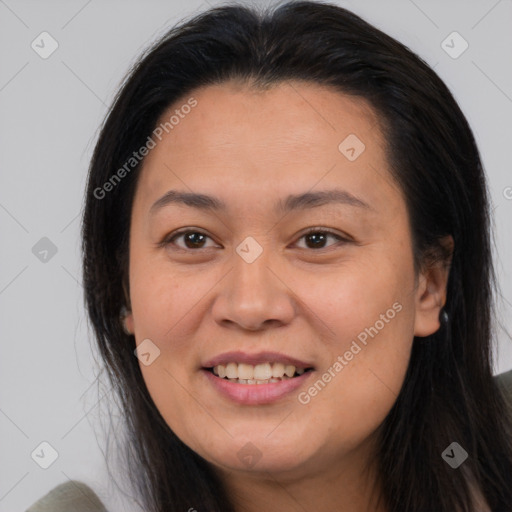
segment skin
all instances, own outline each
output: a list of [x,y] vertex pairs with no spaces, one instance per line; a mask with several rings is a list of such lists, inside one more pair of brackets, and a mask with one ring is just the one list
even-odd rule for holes
[[[402,192],[392,178],[385,155],[383,137],[376,114],[364,100],[351,98],[331,89],[304,82],[283,83],[260,92],[236,82],[199,88],[170,108],[161,119],[165,119],[192,95],[199,103],[146,157],[134,198],[130,238],[129,291],[131,309],[125,323],[139,344],[148,337],[160,349],[160,355],[150,366],[139,365],[151,396],[167,424],[183,442],[212,464],[227,487],[238,511],[327,510],[354,512],[386,509],[373,502],[380,491],[373,453],[378,429],[396,400],[406,372],[414,336],[426,336],[439,329],[439,313],[446,300],[447,268],[438,265],[415,274],[408,216]],[[303,387],[271,405],[238,405],[218,393],[200,371],[203,362],[223,352],[240,349],[251,353],[271,349],[314,364],[315,370]],[[348,204],[331,204],[285,214],[272,211],[275,201],[295,193],[341,188],[369,204],[368,209]],[[397,302],[402,308],[306,405],[299,402],[298,393],[307,391],[349,348],[360,333],[374,324]],[[173,203],[150,215],[150,206],[170,189],[215,195],[229,204],[225,212],[206,212]],[[337,146],[350,134],[356,134],[366,147],[357,159],[350,162]],[[264,252],[249,264],[235,250],[248,235],[255,239]],[[348,240],[343,243],[330,235],[317,245],[304,232],[308,227],[329,228]],[[207,234],[207,238],[180,238],[163,245],[158,244],[177,229],[186,227]],[[262,456],[252,468],[237,456],[238,451],[250,441]]]

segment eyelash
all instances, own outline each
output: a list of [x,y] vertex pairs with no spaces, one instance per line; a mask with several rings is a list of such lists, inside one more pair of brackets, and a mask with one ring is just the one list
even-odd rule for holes
[[[158,245],[160,247],[164,247],[171,244],[174,245],[174,240],[189,233],[201,234],[211,239],[211,237],[199,229],[194,229],[186,228],[172,233],[164,238]],[[353,241],[346,237],[344,237],[329,229],[317,227],[309,228],[309,229],[299,237],[299,240],[313,233],[316,234],[327,234],[339,240],[339,245]],[[196,249],[184,248],[178,246],[176,250],[187,252],[198,252],[209,248],[200,248]],[[323,250],[329,250],[329,247],[321,247],[323,248],[316,249],[304,248],[316,252],[320,252]]]

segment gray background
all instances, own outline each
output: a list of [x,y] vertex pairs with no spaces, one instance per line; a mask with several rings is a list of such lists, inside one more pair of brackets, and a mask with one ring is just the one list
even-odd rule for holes
[[[219,2],[192,0],[185,3],[177,1],[126,1],[74,0],[65,2],[0,0],[0,219],[2,260],[0,271],[1,384],[0,389],[0,511],[22,511],[58,483],[78,478],[91,486],[112,510],[132,510],[130,503],[107,476],[100,411],[110,396],[106,387],[98,387],[98,362],[84,313],[80,275],[79,230],[87,167],[99,126],[125,72],[141,51],[174,23]],[[505,331],[512,331],[512,231],[509,224],[512,213],[511,129],[512,99],[512,4],[511,0],[447,1],[407,0],[393,1],[337,1],[410,47],[431,65],[452,90],[474,130],[488,175],[495,217],[497,264],[501,286],[499,341],[495,374],[512,368],[512,344]],[[60,47],[48,58],[43,60],[30,45],[44,30],[50,33]],[[470,46],[457,60],[448,55],[440,44],[454,31],[458,31]],[[47,469],[42,469],[30,455],[45,440],[58,452],[58,459]],[[44,254],[46,236],[56,246],[57,254]]]

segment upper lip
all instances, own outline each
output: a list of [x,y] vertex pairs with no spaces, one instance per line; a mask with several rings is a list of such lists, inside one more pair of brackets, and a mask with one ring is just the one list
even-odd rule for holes
[[210,359],[203,364],[203,368],[211,368],[221,364],[225,365],[231,362],[255,365],[269,362],[271,363],[275,362],[284,364],[285,365],[292,365],[296,367],[305,369],[309,368],[313,368],[313,365],[290,356],[276,352],[270,351],[265,351],[252,354],[240,351],[230,351],[218,355]]

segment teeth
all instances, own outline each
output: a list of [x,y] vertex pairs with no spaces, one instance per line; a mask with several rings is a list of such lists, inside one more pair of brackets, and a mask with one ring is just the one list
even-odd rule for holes
[[281,363],[265,363],[254,365],[231,362],[226,365],[218,365],[213,368],[213,373],[221,378],[226,378],[233,382],[245,384],[263,384],[277,382],[291,378],[296,374],[301,376],[305,371],[305,369],[296,367],[292,365],[285,365]]
[[272,367],[272,377],[277,378],[282,378],[285,373],[285,366],[281,363],[274,363]]
[[263,364],[259,364],[254,367],[254,379],[259,380],[267,380],[272,377],[272,368],[270,364],[269,363],[265,363]]
[[289,377],[293,377],[293,376],[295,372],[295,367],[292,365],[287,365],[284,370],[286,375]]
[[241,379],[253,379],[255,374],[255,369],[252,365],[244,364],[239,364],[238,367],[238,378]]
[[238,379],[232,378],[226,379],[232,382],[241,384],[258,385],[270,383],[275,383],[290,379],[291,378],[285,375],[281,378],[272,378],[263,380],[249,379]]
[[232,379],[236,379],[239,377],[238,372],[238,365],[235,363],[231,362],[227,364],[226,369],[226,374],[227,378]]

